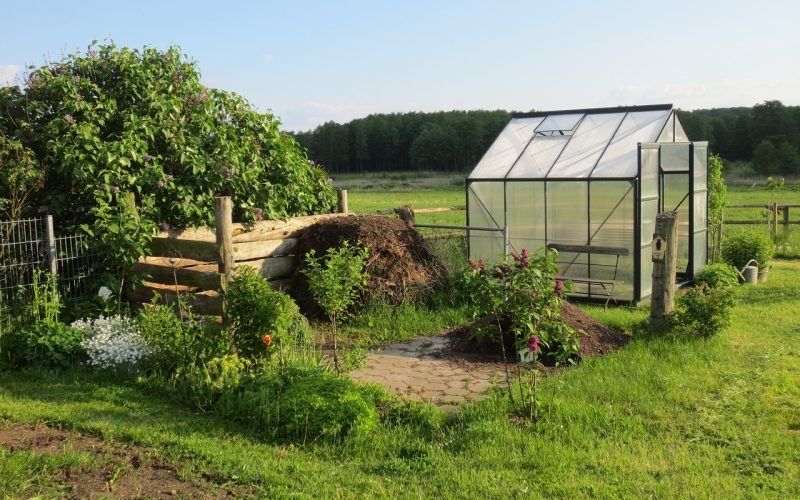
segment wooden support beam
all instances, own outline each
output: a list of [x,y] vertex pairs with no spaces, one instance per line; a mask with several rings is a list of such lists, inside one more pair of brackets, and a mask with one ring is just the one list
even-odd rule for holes
[[215,197],[216,235],[216,242],[218,249],[218,272],[223,277],[222,284],[223,291],[227,288],[227,283],[231,280],[233,275],[234,261],[232,234],[232,202],[229,196]]
[[338,206],[338,212],[345,214],[349,213],[348,204],[348,197],[347,190],[341,189],[337,190]]
[[148,281],[170,285],[178,284],[192,287],[196,287],[205,290],[218,290],[222,287],[221,276],[217,271],[200,270],[188,268],[181,268],[173,267],[147,262],[137,262],[132,267],[133,272],[140,274],[145,274]]
[[261,275],[269,280],[273,280],[291,277],[294,273],[296,266],[295,257],[272,257],[268,258],[246,261],[236,263],[236,266],[247,266],[252,267],[258,271]]
[[654,331],[662,331],[666,329],[668,316],[674,308],[675,283],[678,247],[678,212],[666,212],[657,215],[656,219],[655,232],[653,236],[653,261],[651,307],[650,318],[650,328]]
[[297,242],[296,238],[281,239],[250,242],[233,242],[233,250],[235,261],[238,262],[255,259],[261,259],[271,257],[277,257],[291,255],[296,247]]

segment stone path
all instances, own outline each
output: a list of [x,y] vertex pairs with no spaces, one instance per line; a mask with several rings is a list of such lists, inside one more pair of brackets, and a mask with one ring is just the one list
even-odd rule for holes
[[487,389],[495,383],[499,383],[505,378],[501,362],[475,362],[450,351],[449,347],[450,339],[445,335],[415,338],[417,339],[387,346],[369,355],[364,367],[350,373],[352,379],[378,383],[393,391],[410,398],[435,404],[447,410],[456,410],[460,403],[482,397]]

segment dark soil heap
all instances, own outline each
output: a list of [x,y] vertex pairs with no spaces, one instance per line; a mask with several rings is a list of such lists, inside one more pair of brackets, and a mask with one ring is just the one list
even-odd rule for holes
[[[343,242],[360,243],[370,249],[366,270],[370,276],[363,298],[382,297],[395,304],[431,289],[444,282],[448,276],[447,268],[436,255],[432,253],[421,236],[408,224],[398,219],[378,216],[361,215],[359,216],[330,218],[316,223],[303,230],[298,239],[296,254],[299,260],[299,269],[305,268],[304,257],[309,250],[315,249],[317,256],[322,256],[331,248],[339,247]],[[292,286],[291,293],[305,313],[318,312],[311,297],[305,277],[302,273],[296,272]]]

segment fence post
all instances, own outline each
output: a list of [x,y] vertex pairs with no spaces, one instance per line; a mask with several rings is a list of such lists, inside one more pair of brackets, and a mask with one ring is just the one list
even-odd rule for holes
[[784,231],[788,231],[789,227],[789,206],[785,204],[782,208],[783,212],[783,221]]
[[654,331],[662,331],[666,329],[668,316],[674,309],[675,282],[678,244],[677,232],[678,220],[678,212],[666,212],[657,215],[656,219],[655,232],[653,236],[653,249],[652,258],[653,262],[651,307],[650,318],[650,328]]
[[337,193],[338,197],[338,212],[346,214],[348,213],[348,203],[347,190],[343,189],[339,189]]
[[777,202],[771,202],[770,211],[771,219],[770,230],[771,236],[773,239],[777,237],[778,211],[778,206]]
[[221,283],[223,291],[227,289],[227,285],[232,277],[234,265],[234,261],[232,241],[232,208],[231,199],[229,196],[215,197],[216,235],[216,242],[219,250],[218,265],[218,272],[222,276]]
[[56,244],[54,232],[54,223],[52,215],[46,215],[46,241],[48,265],[48,269],[50,273],[56,276],[58,275],[57,254]]

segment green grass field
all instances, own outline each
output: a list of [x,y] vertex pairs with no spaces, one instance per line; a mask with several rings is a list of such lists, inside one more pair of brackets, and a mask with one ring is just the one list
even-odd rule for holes
[[[737,288],[733,324],[724,334],[709,340],[674,337],[637,337],[624,349],[588,361],[549,378],[540,385],[543,418],[536,426],[508,419],[502,397],[481,402],[448,419],[443,426],[428,431],[406,424],[386,425],[364,440],[341,443],[294,445],[267,441],[257,432],[214,416],[192,411],[147,386],[90,373],[0,372],[0,426],[16,422],[39,422],[151,447],[152,453],[175,466],[184,478],[205,478],[221,483],[232,483],[258,495],[280,497],[631,497],[797,498],[800,494],[800,346],[800,316],[789,312],[800,310],[800,262],[777,261],[766,285]],[[65,469],[89,463],[90,457],[61,452],[34,457],[22,451],[0,450],[0,481],[6,496],[52,495]],[[646,309],[586,309],[611,324],[631,327],[646,317]]]

